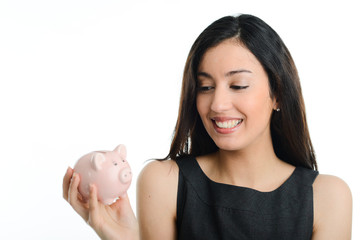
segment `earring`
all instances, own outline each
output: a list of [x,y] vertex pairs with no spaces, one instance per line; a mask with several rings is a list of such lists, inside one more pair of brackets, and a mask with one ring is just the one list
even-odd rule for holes
[[280,110],[280,108],[273,109],[276,111],[279,112]]

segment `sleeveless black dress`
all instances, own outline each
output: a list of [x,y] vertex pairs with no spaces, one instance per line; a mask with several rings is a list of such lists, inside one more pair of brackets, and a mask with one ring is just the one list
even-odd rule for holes
[[319,172],[297,166],[291,176],[276,190],[269,192],[262,192],[252,189],[214,182],[207,177],[194,157],[185,157],[176,160],[179,167],[179,176],[177,206],[177,232],[179,240],[222,240],[245,239],[268,240],[306,240],[311,239],[313,228],[313,190],[312,185]]

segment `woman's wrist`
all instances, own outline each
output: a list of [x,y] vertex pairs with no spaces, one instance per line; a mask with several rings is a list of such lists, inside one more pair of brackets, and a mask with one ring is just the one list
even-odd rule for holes
[[99,237],[103,240],[140,240],[140,235],[138,227],[133,229],[129,229],[125,230],[123,229],[117,233],[115,233],[110,236],[104,236],[104,234],[97,233]]

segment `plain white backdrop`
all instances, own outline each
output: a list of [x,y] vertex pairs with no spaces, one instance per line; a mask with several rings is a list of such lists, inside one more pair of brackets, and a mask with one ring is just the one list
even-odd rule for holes
[[0,186],[0,239],[99,239],[96,235],[62,198],[62,179],[67,167],[72,166],[81,155],[94,150],[111,150],[120,143],[127,144],[128,157],[136,177],[129,191],[132,206],[136,207],[136,178],[147,159],[166,157],[177,116],[182,74],[187,54],[194,40],[205,27],[222,16],[243,13],[253,14],[263,19],[278,32],[291,52],[299,71],[305,100],[310,131],[318,161],[320,173],[336,175],[348,183],[353,193],[353,239],[360,239],[360,210],[358,204],[360,197],[359,185],[360,85],[359,69],[360,43],[358,5],[353,1],[215,1],[143,1],[47,0],[0,0],[0,151],[1,155]]

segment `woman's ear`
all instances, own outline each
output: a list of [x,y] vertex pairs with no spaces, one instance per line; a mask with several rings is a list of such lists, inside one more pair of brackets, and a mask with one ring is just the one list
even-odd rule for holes
[[273,110],[279,112],[277,111],[281,111],[280,110],[279,104],[275,96],[273,96]]

